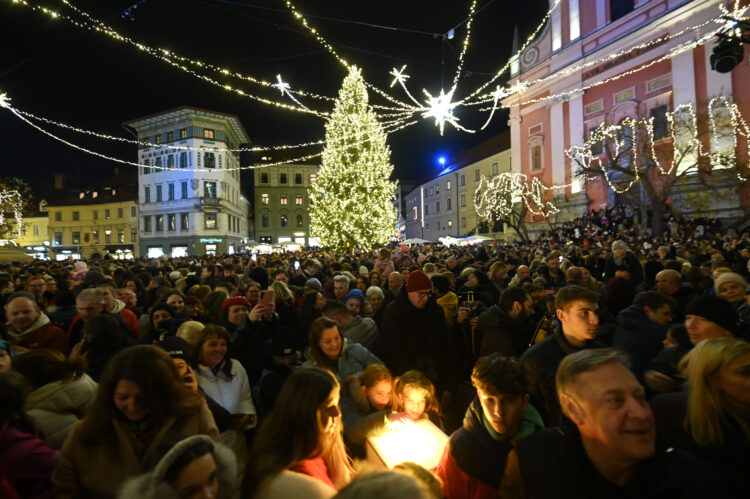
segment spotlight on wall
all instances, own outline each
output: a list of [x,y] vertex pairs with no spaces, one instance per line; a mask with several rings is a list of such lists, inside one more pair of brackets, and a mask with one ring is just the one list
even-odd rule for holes
[[750,22],[737,20],[730,17],[723,17],[729,22],[730,26],[727,30],[716,35],[718,39],[718,43],[713,49],[710,58],[711,68],[720,73],[726,73],[730,72],[744,60],[744,52],[743,43],[750,43],[750,34],[746,33],[750,30]]

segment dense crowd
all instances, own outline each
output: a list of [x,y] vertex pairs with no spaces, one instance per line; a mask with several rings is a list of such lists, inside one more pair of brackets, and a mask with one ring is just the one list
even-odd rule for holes
[[[0,265],[0,302],[4,316],[0,348],[0,497],[299,497],[550,498],[747,497],[750,492],[750,235],[724,230],[716,220],[681,219],[668,213],[665,235],[639,234],[633,221],[637,208],[620,207],[587,215],[546,234],[535,243],[493,243],[475,247],[397,246],[344,255],[314,250],[269,254],[125,261],[106,259]],[[436,469],[405,462],[388,471],[366,466],[368,439],[398,425],[424,419],[451,436]]]

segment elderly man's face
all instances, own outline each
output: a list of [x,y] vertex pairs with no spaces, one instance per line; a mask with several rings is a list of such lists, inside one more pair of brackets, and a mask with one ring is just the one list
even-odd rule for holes
[[612,250],[612,252],[615,258],[620,259],[624,258],[625,254],[626,254],[627,250],[623,248],[616,248]]
[[346,295],[349,290],[348,284],[344,282],[334,281],[334,293],[337,299],[341,300]]
[[11,325],[16,332],[21,332],[27,329],[36,321],[40,314],[40,312],[36,304],[27,298],[16,298],[6,305],[6,315]]
[[396,272],[392,272],[388,277],[388,286],[391,291],[397,291],[402,285],[403,281],[403,277],[400,273]]
[[109,286],[103,286],[95,288],[102,294],[103,300],[104,309],[109,311],[113,308],[114,304],[114,296],[112,290]]
[[680,279],[679,274],[675,271],[668,272],[662,271],[656,275],[655,282],[657,291],[669,295],[673,294],[680,288]]
[[102,304],[95,301],[86,301],[76,300],[76,307],[81,320],[85,322],[90,319],[102,313],[104,309]]
[[579,374],[569,392],[562,396],[563,408],[578,428],[588,453],[602,456],[610,462],[633,463],[651,457],[655,451],[655,427],[652,413],[646,398],[645,391],[629,370],[619,363],[611,362],[598,367],[592,371]]

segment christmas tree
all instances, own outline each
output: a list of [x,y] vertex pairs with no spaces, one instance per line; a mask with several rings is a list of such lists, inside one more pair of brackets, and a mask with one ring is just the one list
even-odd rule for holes
[[396,186],[395,182],[388,181],[393,169],[390,163],[390,150],[386,143],[386,136],[377,120],[376,115],[368,104],[368,95],[359,68],[352,67],[342,86],[332,114],[326,126],[326,145],[322,157],[322,164],[315,183],[311,187],[310,199],[311,235],[319,240],[321,246],[340,251],[350,251],[356,248],[368,251],[381,244],[388,242],[395,232],[396,212],[392,203]]

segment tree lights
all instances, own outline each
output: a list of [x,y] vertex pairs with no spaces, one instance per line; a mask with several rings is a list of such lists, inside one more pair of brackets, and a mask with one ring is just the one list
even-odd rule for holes
[[368,105],[367,90],[358,68],[352,67],[344,82],[330,119],[326,126],[326,147],[323,152],[322,163],[316,182],[311,185],[310,200],[311,235],[319,240],[322,246],[342,251],[358,248],[369,250],[380,244],[388,242],[394,234],[396,212],[392,203],[396,183],[388,181],[393,169],[390,163],[390,150],[385,142],[386,136],[377,120],[375,113]]

